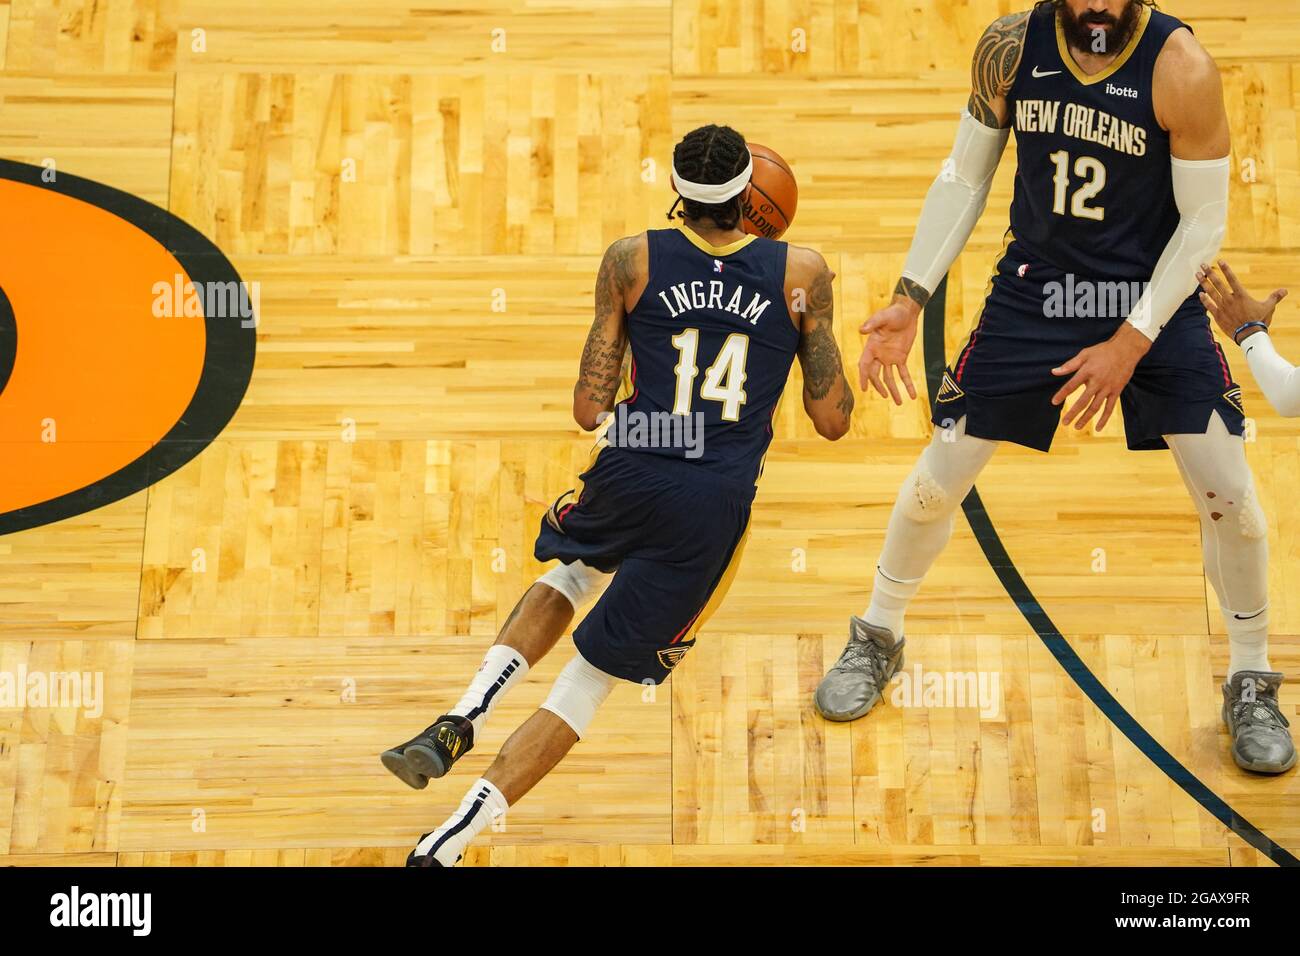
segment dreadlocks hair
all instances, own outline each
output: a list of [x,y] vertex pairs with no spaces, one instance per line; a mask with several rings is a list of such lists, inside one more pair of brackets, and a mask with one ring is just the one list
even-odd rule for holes
[[[710,124],[691,131],[675,147],[673,153],[673,166],[687,180],[702,184],[721,184],[733,179],[743,171],[748,161],[748,150],[744,136],[729,127]],[[675,213],[678,217],[696,220],[706,218],[711,219],[719,229],[728,230],[737,228],[743,213],[743,192],[735,197],[722,203],[710,204],[678,197],[684,211]],[[676,201],[667,217],[672,220],[678,203]]]

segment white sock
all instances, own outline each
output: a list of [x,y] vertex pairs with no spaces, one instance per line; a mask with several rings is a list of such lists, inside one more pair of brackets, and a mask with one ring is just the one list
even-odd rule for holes
[[431,852],[443,866],[450,867],[459,861],[470,842],[495,819],[505,814],[508,809],[508,803],[499,789],[485,778],[480,778],[471,787],[455,812],[438,828],[420,841],[416,849],[417,855],[423,856]]
[[492,645],[486,653],[481,665],[461,699],[448,713],[452,715],[466,717],[473,723],[476,743],[480,736],[487,717],[511,687],[524,678],[528,670],[528,664],[522,655],[515,649],[505,645]]
[[1268,625],[1269,615],[1267,604],[1262,610],[1254,614],[1246,613],[1238,614],[1223,607],[1222,611],[1230,644],[1229,680],[1239,671],[1271,671],[1268,655]]
[[889,628],[896,641],[903,638],[903,625],[906,608],[919,589],[923,579],[905,580],[896,580],[877,567],[870,604],[862,618],[869,624]]

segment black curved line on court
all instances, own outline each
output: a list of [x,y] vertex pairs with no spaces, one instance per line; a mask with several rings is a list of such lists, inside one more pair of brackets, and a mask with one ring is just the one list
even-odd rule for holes
[[[256,326],[237,317],[205,316],[206,344],[203,370],[188,406],[166,434],[136,460],[85,487],[37,504],[0,514],[0,535],[39,526],[91,511],[129,496],[168,476],[196,457],[226,426],[241,403],[253,372],[256,344]],[[211,241],[172,213],[126,192],[60,171],[51,183],[46,181],[46,168],[0,158],[0,177],[66,195],[96,206],[135,226],[161,244],[180,264],[193,283],[243,283],[233,265]],[[0,372],[4,361],[4,322],[0,320]],[[10,311],[15,341],[18,317]]]
[[[1173,756],[1118,702],[1069,644],[1029,588],[1004,547],[975,487],[962,502],[963,511],[989,564],[1027,622],[1070,677],[1118,730],[1167,776],[1224,825],[1280,866],[1300,866],[1299,860],[1238,813]],[[947,279],[946,275],[924,309],[923,353],[930,404],[933,408],[946,365],[944,334]]]
[[12,372],[16,355],[17,329],[11,305],[1,286],[0,288],[0,393],[2,393]]

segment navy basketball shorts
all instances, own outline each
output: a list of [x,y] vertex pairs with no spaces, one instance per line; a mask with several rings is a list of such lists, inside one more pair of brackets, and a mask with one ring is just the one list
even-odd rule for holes
[[[1141,290],[1140,284],[1080,280],[1029,256],[1013,241],[1000,261],[981,312],[970,335],[945,374],[931,417],[939,427],[949,427],[965,416],[967,434],[991,440],[1007,441],[1043,451],[1049,451],[1062,411],[1084,394],[1081,387],[1061,406],[1051,405],[1051,398],[1070,377],[1053,375],[1051,370],[1074,357],[1081,349],[1104,342],[1114,334]],[[1213,337],[1206,312],[1193,297],[1185,301],[1138,364],[1120,399],[1127,445],[1132,450],[1164,449],[1164,434],[1204,434],[1213,413],[1217,411],[1232,435],[1243,435],[1244,415],[1240,389],[1234,382],[1223,352]]]
[[754,488],[704,470],[701,465],[652,454],[605,447],[579,479],[580,487],[561,496],[543,517],[534,550],[537,560],[579,561],[615,575],[606,590],[573,633],[577,649],[588,662],[608,674],[634,682],[662,682],[695,642],[697,631],[721,601],[739,562],[748,525]]

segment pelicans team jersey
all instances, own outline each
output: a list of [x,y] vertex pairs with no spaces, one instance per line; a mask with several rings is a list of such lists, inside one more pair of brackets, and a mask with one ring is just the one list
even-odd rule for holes
[[1172,189],[1169,136],[1156,119],[1152,90],[1156,59],[1171,33],[1186,25],[1171,16],[1143,6],[1134,35],[1111,66],[1093,76],[1084,75],[1067,49],[1053,8],[1044,5],[1029,17],[1021,65],[1007,98],[1015,135],[1018,166],[1009,228],[1025,253],[1076,275],[1147,281],[1179,220]]
[[576,561],[614,575],[603,595],[574,631],[575,647],[588,662],[609,674],[635,682],[661,682],[695,643],[696,633],[725,594],[743,550],[755,487],[772,434],[772,420],[800,340],[785,299],[786,243],[751,236],[725,247],[713,247],[687,228],[648,231],[648,285],[626,320],[631,357],[630,376],[577,487],[562,495],[543,517],[535,548],[537,560]]
[[[947,369],[933,409],[933,422],[946,427],[965,417],[967,434],[1049,450],[1062,410],[1049,401],[1065,381],[1050,372],[1083,349],[1108,340],[1135,307],[1180,219],[1173,195],[1169,135],[1156,118],[1152,87],[1157,58],[1171,35],[1185,24],[1143,5],[1133,35],[1110,65],[1094,75],[1084,74],[1068,48],[1053,5],[1041,5],[1028,18],[1021,61],[1006,100],[1016,141],[1017,168],[1009,228],[984,304],[964,347]],[[1244,416],[1240,395],[1189,276],[1189,294],[1140,362],[1121,399],[1126,438],[1130,449],[1164,449],[1164,434],[1203,433],[1216,411],[1233,434],[1243,434]]]
[[771,421],[786,383],[800,337],[786,305],[784,290],[787,244],[753,235],[725,247],[712,247],[686,228],[649,231],[649,284],[626,320],[631,358],[630,394],[617,407],[606,438],[612,445],[635,453],[680,460],[736,482],[750,493],[760,474],[762,460],[772,436]]

